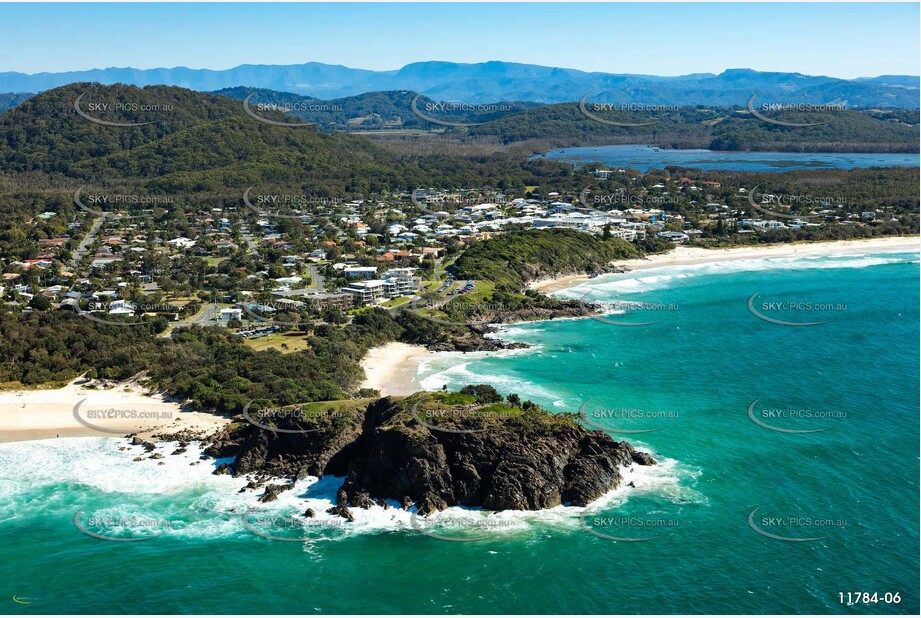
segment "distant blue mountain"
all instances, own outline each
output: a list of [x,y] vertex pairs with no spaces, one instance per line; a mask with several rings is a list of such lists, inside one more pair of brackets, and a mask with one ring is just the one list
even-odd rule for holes
[[478,102],[512,101],[561,102],[578,100],[590,92],[594,101],[667,105],[742,105],[757,91],[760,102],[830,104],[850,106],[918,108],[921,82],[918,76],[883,76],[849,80],[796,73],[761,72],[747,69],[731,69],[719,74],[704,73],[673,77],[604,73],[495,61],[473,64],[430,61],[414,63],[394,71],[372,71],[318,63],[294,65],[244,65],[225,70],[192,69],[184,67],[151,69],[111,68],[72,72],[27,74],[12,72],[0,73],[0,92],[38,92],[75,82],[121,83],[140,86],[160,84],[180,86],[199,91],[211,91],[242,86],[288,92],[324,99],[347,97],[367,92],[404,90],[422,93],[435,100]]

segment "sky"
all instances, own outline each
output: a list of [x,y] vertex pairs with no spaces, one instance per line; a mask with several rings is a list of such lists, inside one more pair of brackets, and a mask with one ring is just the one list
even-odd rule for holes
[[393,70],[413,62],[437,60],[467,63],[497,60],[615,73],[678,75],[738,68],[851,78],[892,74],[920,75],[919,3],[800,3],[729,4],[723,3],[576,4],[572,3],[449,4],[445,3],[376,4],[33,4],[0,4],[0,72],[55,72],[112,67],[150,68],[184,66],[192,68],[226,69],[242,64],[298,64],[312,61],[373,70]]

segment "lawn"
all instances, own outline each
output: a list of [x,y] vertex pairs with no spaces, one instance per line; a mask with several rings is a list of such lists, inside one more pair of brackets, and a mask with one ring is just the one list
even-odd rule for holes
[[290,353],[308,349],[308,344],[305,336],[301,331],[289,333],[274,333],[260,337],[248,338],[244,340],[245,344],[255,351],[262,351],[272,349],[278,350],[283,353]]
[[412,297],[405,296],[402,296],[389,300],[381,304],[382,307],[387,308],[392,308],[406,303],[410,301]]

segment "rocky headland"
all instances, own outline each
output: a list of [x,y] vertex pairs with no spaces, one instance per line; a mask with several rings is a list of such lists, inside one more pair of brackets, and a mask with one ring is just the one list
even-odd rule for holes
[[[350,508],[362,508],[395,500],[405,508],[415,504],[421,514],[430,514],[452,506],[480,507],[491,510],[539,510],[565,504],[583,507],[621,484],[621,467],[656,464],[651,456],[600,431],[589,430],[579,425],[575,414],[552,414],[528,402],[516,405],[498,400],[488,388],[462,393],[418,393],[410,397],[319,403],[280,409],[250,407],[243,421],[217,434],[204,452],[207,457],[235,459],[220,466],[215,472],[254,479],[247,488],[263,490],[260,501],[270,501],[305,476],[344,476],[332,513],[351,518]],[[269,478],[288,480],[269,483]]]

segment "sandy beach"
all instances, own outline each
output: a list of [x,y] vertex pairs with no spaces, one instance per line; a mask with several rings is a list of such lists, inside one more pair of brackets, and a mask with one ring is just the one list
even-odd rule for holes
[[227,419],[208,413],[182,411],[180,404],[156,395],[147,395],[142,387],[129,381],[108,389],[91,388],[81,380],[76,380],[63,388],[0,392],[0,442],[47,439],[58,437],[114,437],[136,432],[142,437],[149,438],[158,433],[171,433],[188,430],[205,435],[212,433],[227,423]]
[[[921,246],[921,237],[886,237],[885,238],[807,243],[781,244],[752,247],[743,247],[719,249],[707,249],[695,247],[678,246],[668,253],[651,255],[646,258],[621,261],[616,263],[630,270],[642,270],[667,266],[680,266],[740,260],[815,254],[859,253],[871,250],[893,251],[898,250],[918,250]],[[585,274],[551,279],[544,279],[528,284],[531,289],[546,293],[557,292],[589,279]]]
[[420,389],[417,379],[417,370],[422,361],[431,353],[423,346],[392,342],[380,347],[372,348],[360,363],[366,374],[366,379],[362,384],[362,388],[377,389],[382,396],[393,395],[408,395]]

